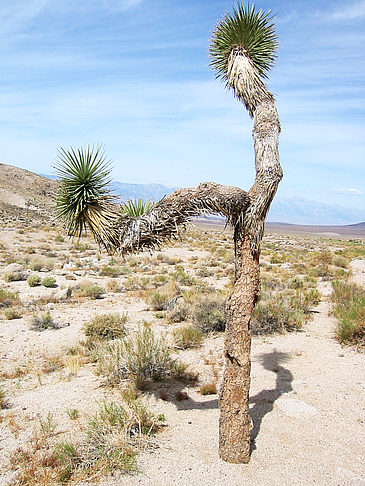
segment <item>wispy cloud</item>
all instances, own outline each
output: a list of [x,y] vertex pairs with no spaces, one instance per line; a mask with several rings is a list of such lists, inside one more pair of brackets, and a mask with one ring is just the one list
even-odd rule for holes
[[331,14],[331,18],[338,20],[351,20],[360,18],[365,17],[365,0],[360,1],[356,2],[351,5],[335,11]]
[[1,5],[0,14],[0,34],[3,34],[12,32],[16,32],[22,29],[36,18],[47,6],[49,0],[13,0],[12,2],[8,2],[6,6]]
[[336,188],[332,190],[334,192],[351,195],[361,196],[364,193],[360,190],[355,188]]

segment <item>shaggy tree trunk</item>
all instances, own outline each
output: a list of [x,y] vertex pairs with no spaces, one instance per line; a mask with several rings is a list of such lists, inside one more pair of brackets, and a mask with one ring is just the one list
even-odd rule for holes
[[278,144],[278,137],[280,130],[280,124],[274,101],[266,101],[258,105],[254,113],[254,128],[253,133],[255,149],[256,180],[248,194],[251,200],[242,223],[236,227],[234,236],[236,271],[234,288],[226,304],[225,369],[220,398],[220,417],[219,452],[222,459],[235,463],[248,463],[250,456],[250,443],[251,421],[249,413],[250,363],[250,349],[251,345],[250,322],[259,291],[259,261],[260,245],[263,234],[265,217],[282,176],[282,171],[279,163]]

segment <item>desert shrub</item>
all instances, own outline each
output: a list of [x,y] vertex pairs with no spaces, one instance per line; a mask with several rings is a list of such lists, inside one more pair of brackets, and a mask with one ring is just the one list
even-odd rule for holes
[[31,329],[38,331],[41,331],[47,329],[57,329],[59,326],[54,322],[52,317],[49,311],[41,313],[35,314],[34,314],[31,320],[30,325]]
[[56,285],[56,280],[52,277],[44,277],[42,281],[42,285],[47,288],[54,288]]
[[103,288],[98,285],[97,284],[86,281],[82,282],[80,282],[80,284],[75,288],[77,289],[73,289],[73,294],[77,297],[85,297],[93,299],[97,299],[101,298],[105,291]]
[[215,275],[213,274],[215,273],[211,270],[206,268],[206,267],[202,267],[197,271],[197,275],[200,277],[207,277]]
[[283,261],[282,257],[280,256],[275,252],[274,252],[271,257],[270,259],[270,263],[272,264],[276,264],[284,262]]
[[365,347],[365,292],[364,288],[352,283],[348,283],[337,281],[333,283],[333,292],[331,298],[333,302],[333,312],[338,321],[336,332],[337,339],[342,343],[357,344]]
[[340,255],[334,255],[332,259],[332,265],[342,268],[348,268],[349,260],[346,258]]
[[99,275],[104,276],[114,277],[113,278],[120,276],[122,274],[121,269],[120,267],[116,266],[112,266],[108,265],[110,266],[105,266],[100,269],[99,274]]
[[22,311],[20,307],[9,307],[11,308],[6,308],[3,313],[4,313],[4,315],[5,319],[9,320],[18,319],[22,317]]
[[152,283],[156,286],[160,286],[166,284],[167,280],[168,282],[168,278],[166,275],[160,274],[159,275],[155,275],[152,280]]
[[148,292],[146,298],[147,302],[151,305],[153,310],[158,311],[166,310],[170,301],[179,295],[180,289],[178,285],[174,281],[170,281],[169,283],[161,287],[157,290],[152,290]]
[[92,338],[101,340],[118,338],[124,336],[126,333],[124,325],[127,320],[127,313],[120,314],[116,313],[112,313],[108,314],[104,314],[95,316],[91,321],[87,322],[84,326],[84,331],[85,335]]
[[34,271],[41,271],[45,264],[44,260],[36,259],[34,259],[30,264],[30,269]]
[[180,349],[184,349],[196,347],[200,345],[203,339],[203,335],[201,331],[190,325],[185,326],[175,329],[172,333],[173,341],[175,346]]
[[29,287],[34,287],[39,286],[41,282],[41,278],[37,275],[35,274],[28,276],[27,282]]
[[99,346],[97,353],[97,369],[100,374],[106,376],[109,383],[118,383],[127,378],[131,378],[139,385],[147,380],[155,380],[172,373],[174,363],[171,358],[169,349],[164,339],[156,336],[150,327],[142,327],[134,334],[123,339],[119,339]]
[[13,292],[3,289],[0,288],[0,307],[9,307],[13,305],[18,305],[20,304],[19,295],[17,292]]
[[[96,413],[90,417],[84,435],[76,442],[72,440],[64,440],[55,444],[54,438],[56,434],[54,424],[50,415],[45,419],[40,420],[39,429],[29,439],[26,446],[22,446],[15,450],[10,459],[10,467],[14,471],[17,484],[22,484],[30,486],[41,485],[45,486],[59,484],[80,484],[93,478],[101,476],[105,472],[111,472],[116,469],[125,473],[136,471],[136,463],[135,458],[141,448],[146,444],[146,440],[157,432],[159,428],[159,422],[164,416],[157,417],[151,413],[141,399],[131,392],[123,394],[120,402],[110,401],[101,403]],[[73,419],[77,418],[77,409],[71,409],[69,416]]]
[[64,241],[64,239],[62,235],[56,235],[55,240],[55,242],[59,243],[63,243]]
[[184,302],[178,302],[167,312],[167,317],[170,322],[172,322],[176,323],[184,321],[188,318],[189,314],[189,306]]
[[194,324],[197,329],[204,333],[224,331],[226,322],[225,313],[225,296],[218,293],[211,293],[209,294],[203,295],[194,302],[191,312],[192,319]]
[[117,293],[121,291],[121,286],[119,281],[114,279],[110,279],[106,284],[106,291],[108,292]]
[[7,394],[5,390],[1,385],[0,387],[0,408],[1,410],[7,408],[8,404]]
[[189,286],[193,285],[194,281],[193,277],[192,277],[186,273],[183,267],[179,265],[175,265],[175,271],[171,274],[172,278],[182,285]]
[[260,299],[253,312],[251,323],[251,330],[252,334],[266,334],[280,332],[299,330],[308,319],[310,315],[311,308],[319,303],[321,297],[319,291],[313,288],[307,289],[297,288],[295,291],[290,289],[290,282],[286,289],[278,291],[263,291]]
[[217,388],[215,383],[213,381],[212,383],[206,384],[200,387],[200,391],[201,395],[208,395],[217,394]]
[[16,272],[8,271],[4,273],[3,279],[7,282],[19,281],[27,279],[26,278],[26,276],[24,272]]

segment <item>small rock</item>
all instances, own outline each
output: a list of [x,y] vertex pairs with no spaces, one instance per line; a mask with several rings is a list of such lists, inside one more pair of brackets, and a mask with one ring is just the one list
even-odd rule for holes
[[276,402],[277,407],[288,416],[295,417],[320,415],[320,412],[314,407],[304,402],[297,399],[289,399],[284,397],[280,397]]

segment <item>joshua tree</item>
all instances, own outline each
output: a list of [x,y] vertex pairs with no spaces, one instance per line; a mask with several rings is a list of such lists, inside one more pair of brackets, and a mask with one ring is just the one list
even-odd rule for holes
[[190,217],[205,213],[213,213],[225,216],[234,229],[235,261],[235,281],[233,290],[226,304],[225,368],[220,397],[220,429],[219,450],[221,458],[230,462],[241,463],[248,462],[250,454],[250,437],[251,425],[248,403],[250,380],[250,319],[259,293],[259,258],[265,218],[282,176],[278,153],[279,119],[273,95],[268,91],[264,81],[268,70],[274,62],[277,45],[277,39],[270,12],[266,13],[239,4],[232,15],[228,14],[216,25],[210,45],[211,65],[217,70],[217,74],[244,104],[254,121],[253,131],[256,177],[253,185],[247,193],[240,188],[205,182],[195,188],[181,189],[164,198],[141,216],[131,218],[115,205],[107,188],[108,168],[104,158],[98,149],[60,151],[59,172],[63,180],[57,202],[57,216],[65,218],[69,233],[80,235],[83,229],[90,228],[100,246],[111,252],[129,252],[158,248],[166,241],[176,237],[179,225],[184,225]]

